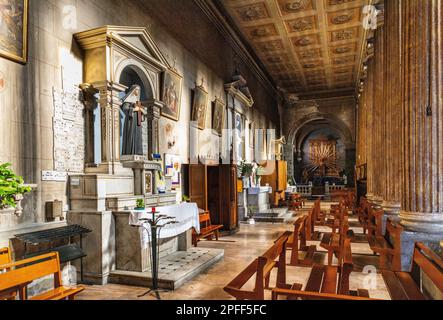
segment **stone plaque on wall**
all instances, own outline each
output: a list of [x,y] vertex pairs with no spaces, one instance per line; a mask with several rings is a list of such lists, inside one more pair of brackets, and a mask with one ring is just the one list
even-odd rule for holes
[[85,152],[84,121],[83,104],[79,99],[79,95],[78,90],[67,91],[53,88],[54,114],[53,120],[54,140],[54,170],[58,172],[67,172],[82,173],[84,170]]

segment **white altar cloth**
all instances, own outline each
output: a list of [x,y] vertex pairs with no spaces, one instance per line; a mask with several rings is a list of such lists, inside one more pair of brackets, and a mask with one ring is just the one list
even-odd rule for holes
[[[195,227],[196,233],[200,233],[199,209],[196,203],[184,203],[172,206],[158,207],[157,210],[156,216],[161,215],[166,215],[175,218],[176,223],[167,225],[160,230],[159,239],[165,239],[175,237]],[[142,245],[146,249],[151,240],[150,229],[150,225],[146,222],[140,221],[140,219],[152,219],[152,214],[149,209],[145,210],[134,210],[130,212],[129,219],[129,224],[132,226],[140,226],[140,234]],[[168,222],[170,220],[166,220],[159,223],[161,225]]]

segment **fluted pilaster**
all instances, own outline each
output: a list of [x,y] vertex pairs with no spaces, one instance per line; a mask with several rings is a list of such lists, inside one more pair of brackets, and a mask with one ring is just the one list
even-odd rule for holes
[[403,172],[404,184],[402,200],[401,224],[409,230],[437,234],[443,233],[443,119],[442,60],[442,11],[443,1],[437,0],[418,1],[412,0],[402,1],[401,15],[404,26],[402,44],[404,93],[402,105],[402,113],[404,124],[403,159],[404,163]]
[[403,183],[402,174],[402,159],[400,155],[402,154],[402,130],[403,126],[401,114],[401,68],[402,64],[401,57],[401,22],[400,18],[401,0],[391,0],[385,2],[385,11],[384,38],[385,42],[384,81],[385,88],[384,95],[384,116],[385,120],[384,149],[383,161],[385,170],[384,185],[382,185],[383,197],[382,207],[387,215],[395,218],[399,215],[401,208],[401,192]]

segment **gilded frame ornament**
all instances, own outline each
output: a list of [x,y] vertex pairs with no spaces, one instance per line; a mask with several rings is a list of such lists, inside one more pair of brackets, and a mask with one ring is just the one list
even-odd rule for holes
[[178,122],[180,119],[181,106],[183,82],[183,77],[174,70],[170,69],[163,74],[162,91],[162,100],[165,104],[161,112],[162,116]]
[[[7,0],[10,5],[10,10],[2,9],[1,17],[6,25],[6,33],[13,33],[17,40],[16,44],[9,42],[8,44],[8,36],[3,34],[0,30],[0,57],[22,64],[26,64],[28,60],[28,24],[29,4],[29,0]],[[22,11],[15,12],[11,12],[14,7],[13,2]],[[7,45],[17,47],[15,48],[6,48]],[[19,17],[18,21],[21,22],[21,29],[19,23],[17,23],[17,17]],[[14,53],[13,49],[16,49]]]

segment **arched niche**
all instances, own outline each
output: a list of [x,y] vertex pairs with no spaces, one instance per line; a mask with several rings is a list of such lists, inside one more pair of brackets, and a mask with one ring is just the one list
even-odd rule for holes
[[[146,28],[138,27],[105,26],[99,28],[75,34],[75,38],[84,52],[84,82],[99,93],[98,104],[100,111],[100,117],[91,115],[93,111],[89,111],[90,114],[86,116],[87,162],[92,162],[96,158],[96,150],[100,149],[100,163],[92,166],[96,172],[114,174],[121,166],[120,160],[121,148],[120,133],[121,121],[120,106],[122,97],[130,85],[131,77],[141,86],[145,100],[141,102],[148,112],[147,134],[148,146],[148,155],[158,153],[158,123],[163,104],[160,100],[160,95],[162,75],[170,66],[148,32]],[[93,120],[98,118],[101,138],[97,139],[97,124],[91,125]]]

